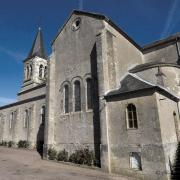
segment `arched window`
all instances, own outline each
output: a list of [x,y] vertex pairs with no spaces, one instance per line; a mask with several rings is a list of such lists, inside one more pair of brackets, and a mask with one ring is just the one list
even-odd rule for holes
[[29,79],[29,66],[27,66],[26,69],[27,69],[26,74],[27,79]]
[[93,105],[92,100],[92,80],[93,79],[89,78],[86,80],[87,86],[87,94],[86,92],[87,98],[86,96],[87,104],[87,109],[92,109],[92,103]]
[[74,84],[74,91],[75,105],[74,104],[75,113],[77,111],[81,111],[81,92],[80,81],[75,81]]
[[39,68],[39,78],[43,78],[43,65],[40,65]]
[[25,113],[24,124],[24,128],[28,128],[29,120],[29,113],[27,109],[26,108]]
[[42,106],[41,111],[41,124],[44,125],[45,123],[45,106]]
[[24,72],[24,77],[26,81],[27,79],[27,67],[25,67]]
[[45,66],[44,71],[44,78],[47,78],[47,66]]
[[69,113],[69,87],[70,86],[66,85],[64,87],[64,111],[65,113]]
[[9,126],[10,129],[12,129],[14,116],[14,115],[13,111],[10,115]]
[[137,115],[136,108],[134,104],[128,104],[126,111],[127,117],[127,124],[128,128],[133,128],[137,129],[138,128]]
[[33,72],[32,67],[32,65],[30,65],[29,68],[29,77],[32,77]]

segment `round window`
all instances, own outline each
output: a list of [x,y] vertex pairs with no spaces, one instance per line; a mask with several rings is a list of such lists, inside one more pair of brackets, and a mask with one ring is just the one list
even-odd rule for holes
[[81,20],[80,18],[77,18],[73,21],[72,26],[72,30],[75,31],[79,29],[80,28]]

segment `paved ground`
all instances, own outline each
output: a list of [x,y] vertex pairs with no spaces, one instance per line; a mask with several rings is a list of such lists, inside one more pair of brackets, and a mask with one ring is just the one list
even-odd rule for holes
[[109,175],[98,170],[89,169],[85,168],[68,165],[42,160],[41,159],[37,152],[33,151],[24,150],[12,149],[8,148],[0,147],[0,180],[131,180],[133,179],[123,177],[121,176],[113,175]]

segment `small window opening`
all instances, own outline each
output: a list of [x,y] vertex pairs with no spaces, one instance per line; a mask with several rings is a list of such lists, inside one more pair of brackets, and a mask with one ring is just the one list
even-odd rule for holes
[[133,169],[138,170],[142,170],[141,158],[140,153],[135,152],[131,152],[133,153],[130,153],[130,167]]

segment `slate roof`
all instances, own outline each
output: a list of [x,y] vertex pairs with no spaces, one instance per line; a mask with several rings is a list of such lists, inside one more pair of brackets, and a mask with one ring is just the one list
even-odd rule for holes
[[175,42],[179,40],[180,40],[180,32],[177,33],[172,35],[166,38],[158,40],[159,41],[155,41],[146,45],[143,46],[143,48],[144,52],[145,52],[158,46],[159,46],[173,42]]
[[151,68],[164,66],[168,66],[180,68],[180,65],[174,63],[170,63],[159,61],[155,61],[157,62],[152,62],[141,64],[138,65],[129,70],[130,73],[134,73],[145,70]]
[[105,96],[108,96],[115,95],[128,92],[137,90],[149,88],[153,87],[154,86],[150,84],[140,80],[133,76],[134,75],[129,74],[121,81],[120,85],[122,86],[119,89],[115,90],[114,90],[110,92]]
[[133,74],[129,74],[121,81],[120,85],[121,85],[119,89],[115,90],[113,90],[109,92],[105,95],[105,99],[113,97],[121,96],[125,94],[128,94],[134,92],[143,91],[153,89],[159,92],[163,92],[163,94],[167,95],[173,99],[173,100],[178,101],[179,101],[179,97],[171,93],[166,89],[163,87],[153,84],[150,83]]
[[44,46],[43,37],[41,28],[39,28],[35,38],[31,49],[26,59],[25,60],[25,61],[32,58],[36,56],[46,59],[47,58]]
[[10,104],[5,105],[0,107],[0,111],[1,110],[15,106],[23,104],[30,102],[35,101],[42,99],[44,99],[46,96],[46,94],[45,94],[31,98],[20,101],[15,102]]

